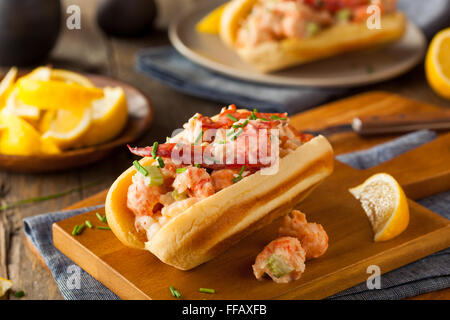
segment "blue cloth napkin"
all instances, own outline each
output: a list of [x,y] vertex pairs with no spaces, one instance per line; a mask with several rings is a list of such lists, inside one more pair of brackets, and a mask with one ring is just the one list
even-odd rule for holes
[[[52,223],[101,207],[97,206],[70,211],[45,214],[24,219],[24,232],[39,252],[50,270],[61,292],[65,299],[118,299],[118,297],[61,253],[53,246],[51,227]],[[365,283],[361,284],[330,297],[332,299],[400,299],[450,287],[450,248],[410,264],[381,276],[381,290],[368,290]],[[367,150],[338,156],[339,160],[360,169],[376,165],[414,148],[431,141],[436,138],[436,133],[425,130],[416,132]],[[418,201],[424,206],[448,219],[450,218],[450,191]]]
[[[275,86],[237,80],[214,72],[193,63],[182,56],[171,46],[149,48],[141,51],[137,54],[136,65],[137,70],[184,93],[227,104],[233,103],[243,107],[257,108],[263,111],[287,112],[293,114],[325,102],[349,92],[349,89],[324,89],[304,87]],[[437,31],[450,24],[450,0],[399,0],[398,7],[417,25],[430,37]]]

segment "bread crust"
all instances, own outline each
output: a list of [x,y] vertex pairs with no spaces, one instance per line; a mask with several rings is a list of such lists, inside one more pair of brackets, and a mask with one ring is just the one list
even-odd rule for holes
[[[120,241],[129,247],[149,250],[165,263],[182,270],[188,270],[215,257],[246,236],[270,223],[275,219],[289,212],[296,204],[302,200],[322,181],[332,172],[334,160],[332,147],[324,136],[317,136],[280,160],[278,172],[274,175],[263,175],[259,172],[249,176],[236,183],[197,203],[165,224],[153,237],[150,242],[146,242],[145,236],[134,229],[134,214],[126,206],[127,189],[131,182],[131,178],[135,171],[133,167],[124,172],[114,183],[108,193],[105,209],[109,225]],[[153,159],[144,158],[140,162],[147,166]]]
[[[235,50],[242,59],[255,67],[258,71],[265,73],[279,70],[296,65],[337,55],[343,53],[362,49],[392,42],[397,40],[403,36],[406,26],[406,17],[400,12],[381,17],[381,29],[368,29],[365,23],[358,23],[338,24],[324,30],[315,36],[305,39],[288,39],[266,42],[253,47],[237,47],[235,42],[239,24],[248,13],[248,7],[256,2],[255,0],[234,0],[226,8],[221,23],[221,31],[220,36],[223,42]],[[240,11],[240,7],[245,8]]]

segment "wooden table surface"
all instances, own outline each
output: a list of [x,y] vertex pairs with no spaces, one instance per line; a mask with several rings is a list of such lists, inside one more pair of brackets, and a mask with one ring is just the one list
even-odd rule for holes
[[[134,70],[134,58],[137,51],[142,48],[168,44],[166,32],[156,31],[143,37],[131,39],[117,39],[104,36],[94,23],[96,1],[83,0],[71,1],[63,0],[64,13],[68,4],[78,4],[81,8],[81,30],[67,30],[64,23],[57,46],[53,51],[48,63],[58,67],[88,72],[105,74],[119,79],[137,87],[150,97],[156,110],[153,124],[148,132],[137,144],[143,145],[150,144],[157,140],[162,141],[171,134],[173,129],[178,128],[196,111],[211,116],[221,108],[218,103],[192,97],[176,92],[167,86],[161,84]],[[16,283],[16,287],[22,289],[27,294],[23,299],[63,299],[53,279],[49,273],[34,256],[25,244],[22,221],[23,218],[51,211],[59,210],[109,187],[115,178],[126,168],[130,166],[131,155],[123,150],[100,163],[62,173],[30,175],[0,172],[0,203],[3,204],[19,200],[58,192],[86,184],[101,178],[101,183],[60,198],[0,212],[0,276],[7,277]],[[380,84],[353,91],[352,94],[368,90],[384,90],[401,94],[407,97],[444,107],[450,108],[450,102],[440,98],[431,90],[426,81],[422,64],[402,77]],[[450,289],[415,297],[422,299],[450,299]],[[15,299],[12,294],[5,299]]]

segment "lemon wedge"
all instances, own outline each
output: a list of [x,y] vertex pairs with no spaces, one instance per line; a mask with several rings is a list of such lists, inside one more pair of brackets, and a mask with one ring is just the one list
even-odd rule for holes
[[80,74],[71,71],[60,69],[53,69],[51,70],[50,79],[53,80],[60,81],[68,83],[73,83],[78,84],[85,87],[94,87],[94,84],[86,77]]
[[379,173],[370,177],[362,184],[349,190],[352,195],[361,202],[361,204],[370,221],[374,234],[374,241],[387,241],[401,234],[407,227],[409,223],[409,209],[407,199],[405,194],[398,182],[390,175],[385,173]]
[[4,296],[7,291],[12,288],[13,284],[14,284],[13,282],[7,279],[0,277],[0,297]]
[[93,101],[91,107],[93,111],[91,125],[89,129],[82,138],[83,142],[83,145],[89,146],[102,143],[111,139],[118,135],[122,130],[126,124],[128,115],[127,101],[123,89],[119,87],[114,88],[108,87],[104,87],[104,98]]
[[76,146],[79,142],[84,133],[86,133],[90,126],[92,117],[92,112],[90,107],[88,107],[83,109],[67,110],[62,109],[58,110],[51,116],[47,119],[48,123],[48,130],[42,134],[43,141],[50,141],[62,149],[67,149]]
[[3,107],[6,102],[6,99],[14,86],[14,83],[16,79],[18,71],[16,67],[12,67],[5,76],[0,83],[0,107]]
[[450,99],[450,28],[446,28],[435,35],[430,45],[427,53],[425,65],[427,78],[429,83],[435,92],[445,98]]
[[241,26],[241,22],[246,18],[251,11],[254,5],[258,0],[236,0],[228,3],[228,4],[224,9],[221,16],[220,23],[220,37],[228,46],[233,47],[235,42],[236,37],[238,30]]
[[56,154],[61,152],[59,148],[50,141],[44,141],[41,137],[40,133],[30,124],[26,121],[15,115],[1,112],[0,115],[0,127],[2,127],[0,134],[0,153],[12,155],[24,155],[26,156],[38,154]]
[[[4,98],[6,99],[4,111],[21,117],[31,122],[34,122],[38,120],[40,116],[40,110],[35,106],[23,103],[18,97],[19,90],[16,82],[8,91],[8,95]],[[39,80],[46,81],[50,79],[51,71],[50,67],[38,67],[31,72],[24,76],[18,79],[18,81],[25,79]]]
[[23,103],[35,106],[42,109],[54,109],[52,110],[62,109],[75,111],[76,110],[82,109],[90,105],[92,101],[103,97],[103,91],[104,90],[92,87],[87,87],[74,83],[69,83],[53,80],[46,81],[30,79],[22,79],[17,83],[19,90],[18,97]]
[[223,12],[225,8],[228,3],[225,3],[215,9],[197,23],[196,28],[197,31],[202,33],[219,34],[220,30],[220,22],[222,15]]

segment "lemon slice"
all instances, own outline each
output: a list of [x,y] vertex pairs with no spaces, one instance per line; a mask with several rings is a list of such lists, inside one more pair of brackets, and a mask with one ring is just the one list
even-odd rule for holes
[[196,24],[196,29],[198,32],[214,34],[219,34],[220,30],[220,22],[222,15],[223,12],[228,3],[225,3],[215,9],[206,16],[200,21]]
[[5,76],[0,83],[0,106],[2,106],[6,103],[6,99],[8,96],[14,85],[15,79],[16,81],[17,73],[18,71],[16,67],[12,67]]
[[439,32],[433,39],[429,47],[425,63],[427,79],[429,83],[435,92],[445,98],[450,99],[450,27]]
[[89,146],[105,142],[113,138],[119,134],[126,124],[128,116],[128,111],[126,98],[123,89],[119,87],[114,88],[108,87],[104,87],[104,96],[102,99],[94,100],[91,105],[93,112],[91,125],[89,129],[83,137],[83,145]]
[[47,120],[49,129],[41,136],[45,141],[49,140],[62,149],[67,149],[75,146],[80,140],[83,134],[87,132],[91,123],[92,115],[91,107],[87,107],[87,108],[75,110],[66,110],[62,109],[55,112],[54,116]]
[[[19,90],[15,83],[11,89],[10,87],[9,93],[5,99],[6,99],[4,111],[7,113],[13,114],[24,118],[32,122],[37,121],[40,116],[40,110],[36,106],[30,105],[24,103],[18,98],[18,94]],[[24,76],[18,79],[18,81],[25,79],[41,80],[45,81],[50,79],[51,69],[48,67],[38,67],[31,72]]]
[[361,202],[363,208],[368,217],[374,232],[374,239],[376,242],[389,240],[397,236],[405,230],[409,223],[409,209],[407,199],[403,190],[396,180],[388,174],[384,173],[380,173],[372,176],[359,186],[349,189],[350,193]]
[[13,282],[7,279],[0,277],[0,297],[4,296],[7,291],[12,288],[13,284],[14,284]]
[[68,83],[73,83],[78,84],[85,87],[94,87],[94,84],[86,77],[80,74],[71,71],[60,69],[52,69],[51,72],[50,79],[53,80],[60,81]]
[[223,41],[230,47],[234,47],[234,45],[237,33],[241,25],[242,20],[246,18],[251,11],[254,5],[258,0],[233,0],[225,7],[222,13],[220,21],[220,36]]
[[45,109],[62,109],[75,111],[76,110],[82,109],[90,105],[92,101],[103,97],[103,91],[104,90],[92,87],[87,87],[74,83],[69,83],[53,80],[45,81],[30,79],[23,79],[18,82],[18,89],[19,87],[18,97],[23,103]]
[[39,154],[56,154],[61,152],[59,148],[50,141],[46,141],[42,140],[40,133],[30,124],[26,121],[15,115],[1,112],[0,115],[0,126],[3,127],[0,133],[0,153],[12,155],[23,155],[27,156]]

